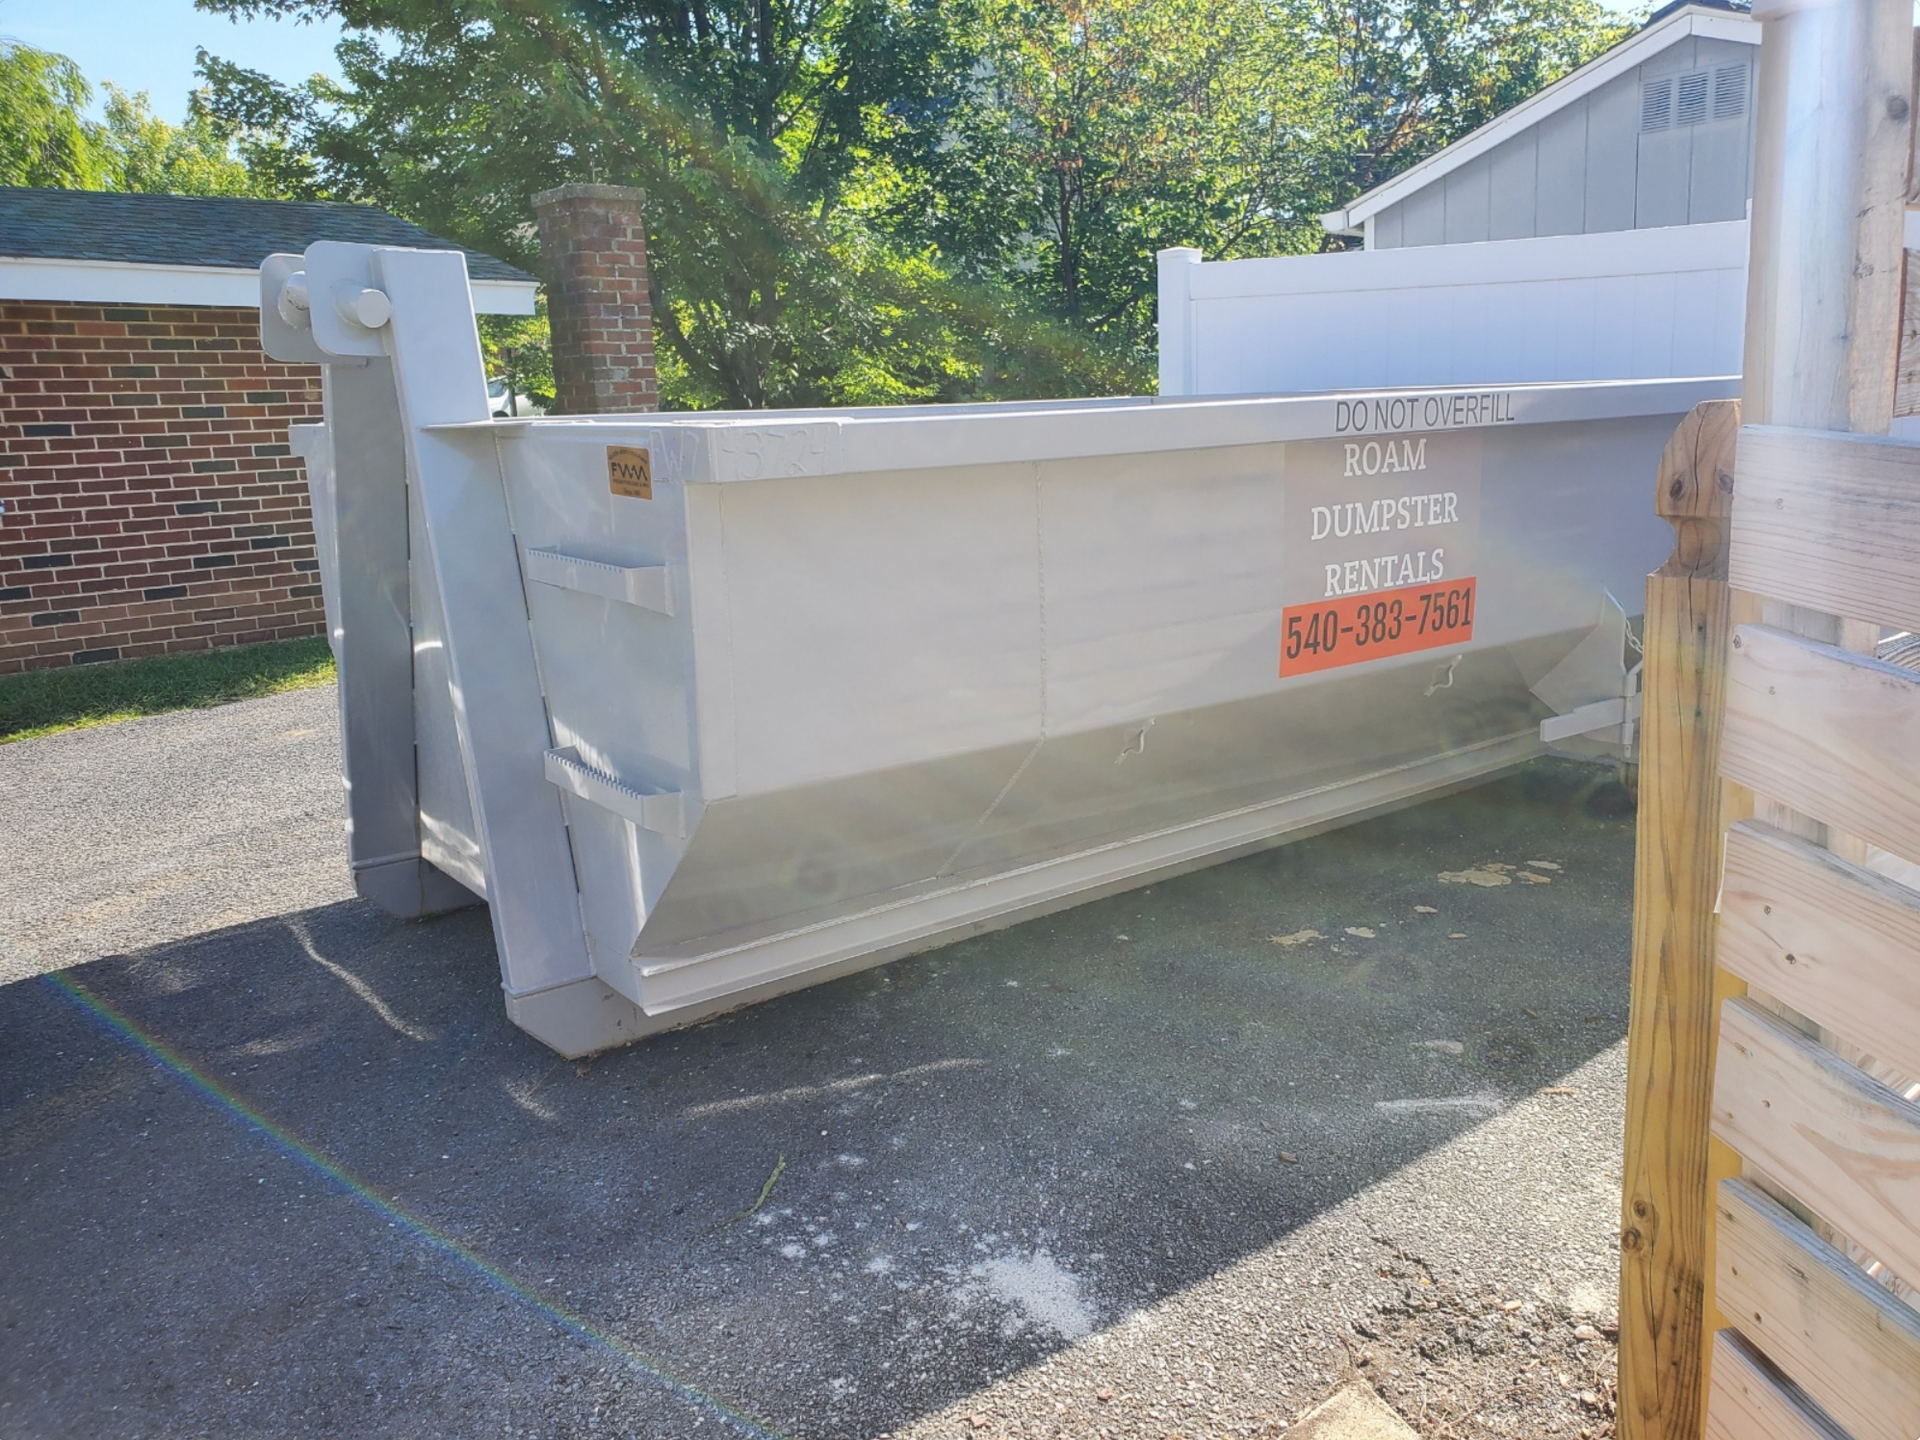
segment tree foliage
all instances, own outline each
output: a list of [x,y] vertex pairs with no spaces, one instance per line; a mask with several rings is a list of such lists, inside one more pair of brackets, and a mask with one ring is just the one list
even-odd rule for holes
[[1324,203],[1330,208],[1365,192],[1508,109],[1624,38],[1635,26],[1591,0],[1288,0],[1284,24],[1313,38],[1330,86],[1329,166]]
[[269,195],[280,193],[271,177],[235,149],[235,128],[207,108],[204,90],[191,97],[186,123],[176,126],[153,113],[149,97],[106,83],[103,119],[95,121],[85,114],[95,92],[76,65],[67,57],[0,40],[0,184],[200,195]]
[[1196,244],[1213,256],[1287,253],[1311,246],[1319,230],[1299,203],[1322,104],[1309,51],[1295,34],[1273,24],[1264,0],[976,0],[967,33],[974,70],[930,170],[931,234],[952,262],[1013,292],[1024,306],[1092,336],[1143,386],[1153,370],[1154,252],[1168,245]]
[[0,45],[0,175],[44,183],[363,200],[537,270],[531,196],[568,180],[635,185],[646,190],[661,392],[669,405],[750,407],[1085,393],[1150,387],[1154,365],[1155,250],[1197,244],[1213,259],[1337,246],[1316,219],[1498,114],[1617,40],[1626,26],[1596,0],[196,0],[213,13],[344,22],[340,80],[287,85],[206,54],[186,125],[166,126],[143,102],[110,89],[104,123],[85,121],[86,82],[60,57]]
[[[941,7],[932,0],[596,0],[571,7],[531,0],[208,0],[225,13],[335,14],[383,40],[353,37],[339,51],[346,82],[338,94],[288,97],[307,114],[291,127],[314,157],[316,191],[383,202],[427,226],[534,264],[530,196],[567,180],[637,185],[647,191],[656,324],[683,402],[754,406],[950,394],[952,338],[930,341],[944,323],[912,301],[920,261],[867,221],[911,150],[935,142],[939,91],[953,53]],[[256,77],[212,73],[217,106]]]
[[269,177],[254,169],[234,148],[231,132],[203,106],[201,95],[191,98],[185,123],[177,126],[153,114],[148,96],[143,92],[130,95],[111,83],[104,86],[107,96],[104,121],[96,135],[109,188],[136,192],[271,197],[279,193]]
[[67,57],[0,39],[0,185],[88,189],[99,185],[102,174],[93,131],[82,115],[93,93],[78,67]]

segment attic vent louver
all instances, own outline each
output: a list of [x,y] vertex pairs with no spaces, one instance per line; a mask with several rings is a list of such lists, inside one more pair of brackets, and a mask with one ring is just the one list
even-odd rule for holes
[[1701,123],[1708,117],[1708,73],[1704,71],[1694,71],[1679,76],[1676,123],[1684,127]]
[[1641,132],[1662,131],[1672,127],[1688,127],[1708,122],[1740,118],[1747,113],[1748,66],[1744,63],[1681,73],[1642,81]]
[[1673,83],[1670,77],[1646,82],[1642,86],[1642,112],[1641,131],[1656,131],[1668,128],[1672,120]]
[[1716,68],[1714,74],[1713,119],[1720,120],[1739,117],[1746,112],[1747,86],[1747,65],[1740,64]]

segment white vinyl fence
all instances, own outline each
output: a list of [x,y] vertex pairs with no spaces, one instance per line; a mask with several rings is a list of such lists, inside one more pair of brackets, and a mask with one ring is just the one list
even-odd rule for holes
[[1159,252],[1160,393],[1164,395],[1272,394],[1371,388],[1723,376],[1740,374],[1748,224],[1743,220],[1655,229],[1205,263],[1196,249]]

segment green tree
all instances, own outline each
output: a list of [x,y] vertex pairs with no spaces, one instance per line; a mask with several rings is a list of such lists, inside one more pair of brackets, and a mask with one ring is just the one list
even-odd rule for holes
[[104,175],[93,128],[83,115],[93,93],[78,67],[69,58],[0,38],[0,185],[95,189]]
[[186,123],[177,126],[154,114],[149,97],[106,83],[104,117],[96,122],[85,115],[95,92],[71,58],[0,40],[0,184],[204,195],[279,195],[286,191],[272,170],[252,167],[234,145],[239,127],[211,111],[205,89],[190,97]]
[[1621,28],[1594,0],[523,0],[196,0],[216,13],[343,19],[342,85],[288,86],[205,57],[206,102],[252,170],[292,193],[374,201],[462,241],[538,266],[529,203],[534,192],[572,179],[638,185],[646,189],[660,376],[667,404],[741,407],[1097,392],[1145,387],[1153,371],[1154,250],[1192,242],[1214,257],[1295,252],[1329,244],[1315,217],[1430,153],[1604,48]]
[[1140,387],[1155,368],[1155,250],[1196,244],[1211,258],[1297,253],[1334,245],[1316,218],[1490,119],[1614,43],[1627,27],[1590,0],[1100,0],[970,0],[964,34],[975,66],[941,149],[929,159],[927,225],[946,263],[1009,286],[1029,309],[1088,335]]
[[1134,387],[1145,386],[1153,370],[1155,250],[1177,244],[1199,244],[1212,256],[1285,253],[1310,246],[1317,230],[1299,204],[1304,143],[1315,131],[1324,97],[1310,75],[1311,56],[1299,35],[1272,24],[1264,0],[976,0],[969,13],[968,38],[975,66],[944,143],[929,165],[929,189],[937,196],[930,229],[955,267],[1005,284],[1028,308],[1085,334],[1115,359]]
[[175,125],[153,114],[147,93],[130,94],[108,82],[104,121],[95,130],[95,141],[109,188],[138,192],[217,196],[274,196],[277,192],[265,177],[257,175],[234,151],[229,132],[193,98],[185,124]]
[[223,137],[249,173],[260,193],[292,199],[339,199],[323,173],[321,160],[310,150],[310,141],[341,93],[325,76],[315,76],[297,85],[283,85],[260,73],[222,60],[202,49],[197,52],[197,77],[204,83],[190,96],[190,123],[197,118]]
[[[676,361],[682,400],[747,407],[830,401],[868,392],[939,394],[949,368],[942,345],[931,364],[917,306],[884,303],[912,292],[919,256],[895,249],[861,217],[875,179],[897,155],[935,144],[947,24],[936,0],[590,0],[571,7],[531,0],[202,0],[203,7],[230,14],[338,15],[357,31],[339,50],[346,85],[320,103],[281,90],[278,101],[317,162],[314,183],[333,195],[377,200],[429,226],[523,261],[533,261],[530,195],[568,179],[639,185],[647,191],[658,335]],[[258,115],[269,85],[209,67],[216,111]],[[857,353],[867,362],[851,372],[842,360]],[[242,78],[256,91],[251,101],[237,93]]]
[[551,336],[545,296],[540,296],[535,314],[528,316],[490,315],[478,317],[478,327],[487,375],[511,377],[516,393],[525,393],[543,408],[552,406],[555,387],[551,355]]
[[1329,125],[1322,148],[1324,209],[1347,202],[1483,124],[1615,44],[1634,29],[1632,21],[1589,0],[1293,0],[1284,0],[1280,23],[1314,34],[1317,65],[1330,80]]

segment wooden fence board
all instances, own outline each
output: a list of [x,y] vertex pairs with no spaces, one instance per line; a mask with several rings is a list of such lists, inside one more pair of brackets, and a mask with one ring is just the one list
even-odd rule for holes
[[1741,432],[1736,464],[1737,496],[1733,509],[1730,584],[1784,601],[1845,616],[1920,629],[1920,445],[1887,437],[1751,426]]
[[1659,779],[1641,787],[1636,858],[1626,1137],[1622,1174],[1619,1381],[1622,1433],[1634,1440],[1695,1440],[1702,1422],[1705,1296],[1710,1284],[1708,1167],[1714,989],[1713,940],[1719,820],[1718,738],[1729,631],[1725,548],[1739,401],[1707,401],[1685,417],[1663,453],[1656,479],[1655,510],[1675,527],[1674,554],[1648,579],[1641,726],[1641,774]]
[[1722,1182],[1717,1201],[1716,1259],[1719,1297],[1724,1313],[1735,1319],[1745,1339],[1802,1388],[1857,1440],[1911,1440],[1920,1435],[1920,1316],[1875,1284],[1859,1267],[1748,1181]]
[[1714,1337],[1705,1433],[1708,1440],[1850,1440],[1844,1433],[1799,1396],[1776,1381],[1741,1340],[1730,1331],[1722,1330]]
[[1920,675],[1847,651],[1762,626],[1744,625],[1735,630],[1729,662],[1720,766],[1724,776],[1827,824],[1911,859],[1920,859],[1920,689]]
[[1731,1000],[1722,1008],[1712,1111],[1714,1133],[1792,1194],[1807,1200],[1820,1214],[1902,1276],[1920,1275],[1920,1105],[1910,1102],[1746,1000]]
[[1727,834],[1717,957],[1722,966],[1906,1074],[1920,1074],[1920,892],[1855,865],[1826,850],[1756,822],[1739,822]]

